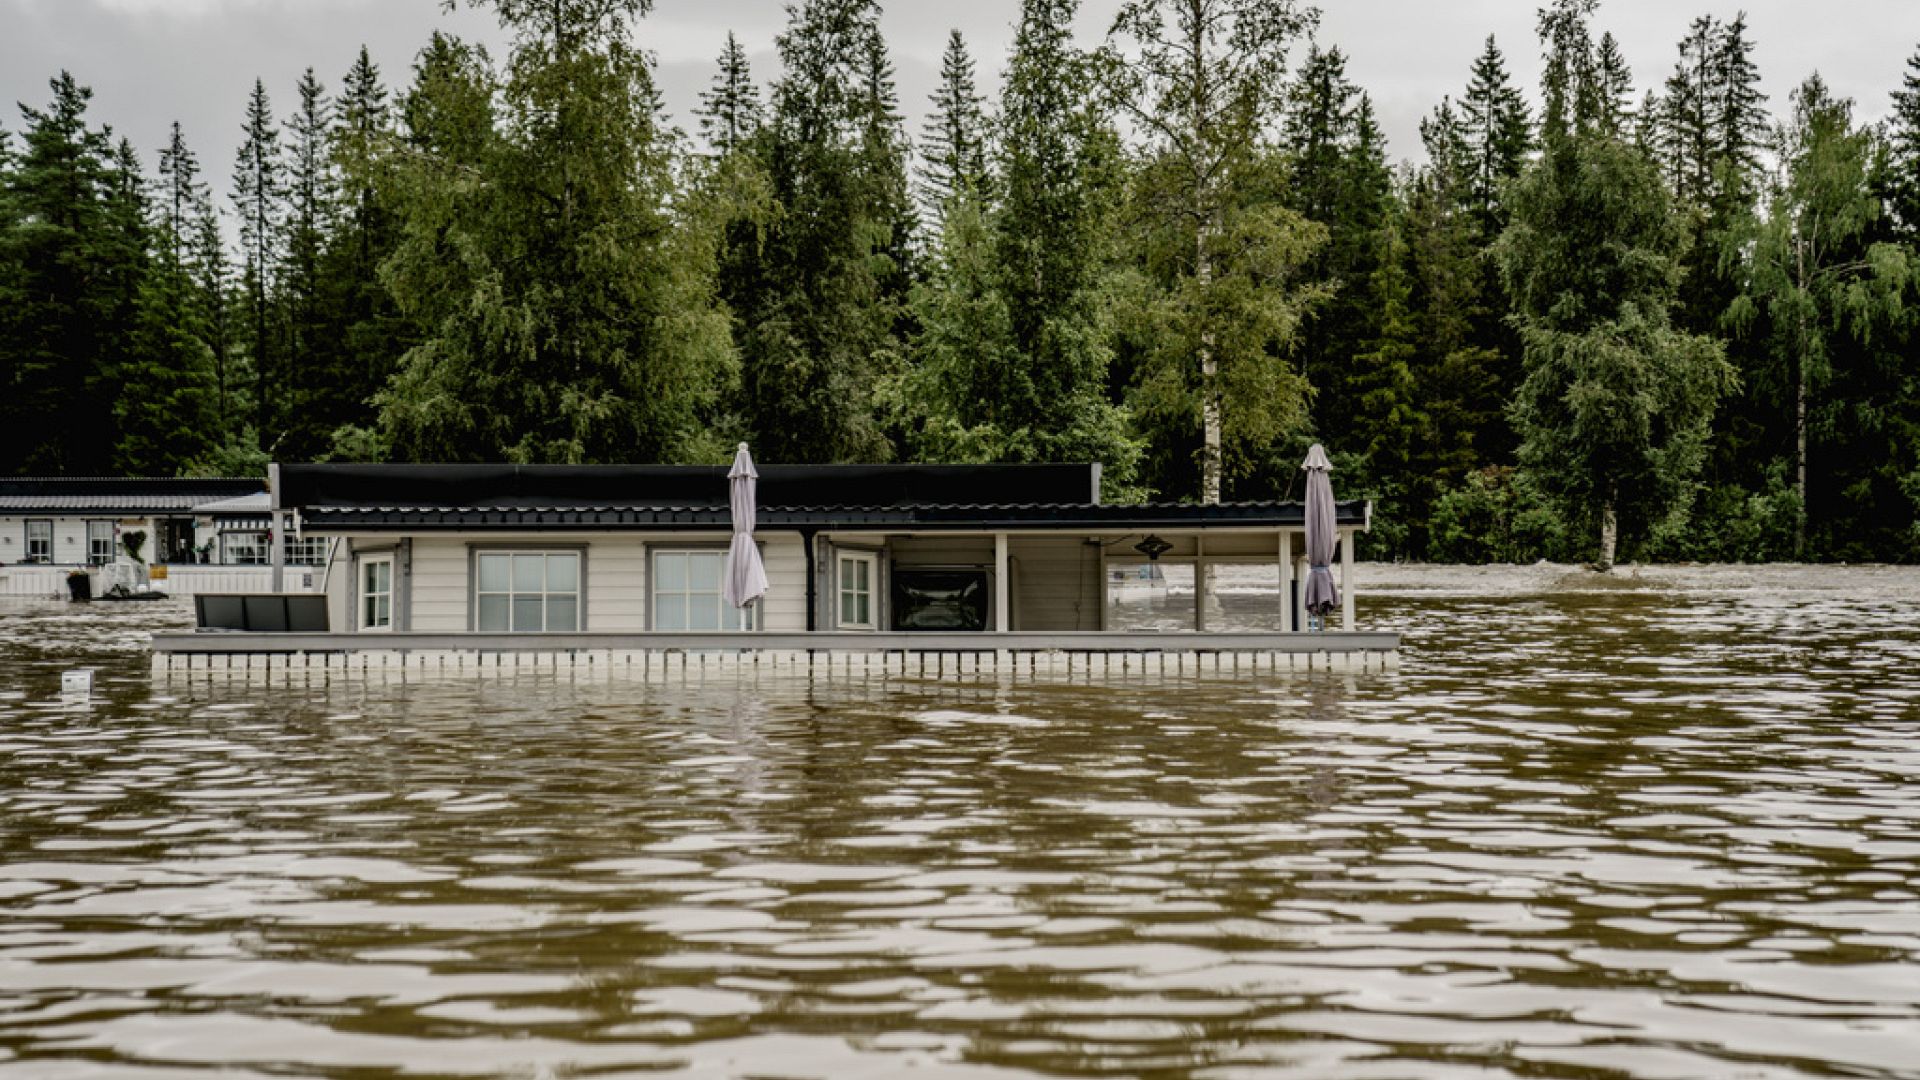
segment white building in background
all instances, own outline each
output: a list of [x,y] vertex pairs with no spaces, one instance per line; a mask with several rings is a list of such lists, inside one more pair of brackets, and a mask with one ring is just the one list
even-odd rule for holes
[[[130,567],[163,591],[184,596],[203,591],[264,592],[271,588],[271,503],[265,480],[241,478],[26,478],[0,478],[0,595],[31,596],[66,595],[65,577],[76,568],[102,573],[112,566]],[[297,570],[282,586],[294,590],[317,587],[311,570],[326,561],[325,541],[282,536],[286,565]],[[138,538],[137,557],[128,541]]]

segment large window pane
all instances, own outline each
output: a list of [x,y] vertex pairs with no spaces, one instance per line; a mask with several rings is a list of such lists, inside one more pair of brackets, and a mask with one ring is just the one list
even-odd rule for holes
[[689,555],[689,590],[695,592],[706,592],[718,594],[721,588],[721,577],[725,554],[721,552],[702,552]]
[[578,555],[548,555],[546,565],[546,588],[549,593],[578,593]]
[[477,560],[478,564],[478,587],[481,592],[496,593],[509,592],[511,587],[510,566],[511,557],[506,555],[480,555]]
[[686,588],[686,566],[687,554],[664,552],[655,556],[655,582],[657,591],[663,593],[683,593]]
[[484,632],[506,632],[510,629],[509,598],[505,595],[481,595],[478,600],[478,616],[477,629]]
[[538,593],[544,590],[545,584],[544,569],[547,557],[540,554],[516,554],[513,558],[513,592],[518,593]]
[[665,631],[687,630],[685,614],[685,597],[683,593],[673,593],[656,593],[654,600],[654,608],[653,629]]
[[547,598],[546,613],[546,630],[550,632],[557,631],[576,631],[578,627],[578,601],[574,595],[552,594]]
[[538,632],[543,631],[543,599],[540,595],[522,596],[515,594],[512,603],[512,628],[515,633]]

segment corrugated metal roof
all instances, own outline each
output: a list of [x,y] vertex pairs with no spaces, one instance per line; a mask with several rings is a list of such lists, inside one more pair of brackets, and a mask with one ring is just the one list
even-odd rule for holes
[[67,513],[136,514],[155,512],[189,512],[201,504],[237,496],[265,494],[266,486],[263,480],[247,478],[99,477],[0,477],[0,513],[13,515]]
[[[1126,529],[1226,526],[1298,526],[1305,520],[1301,503],[1251,502],[1204,506],[1193,504],[1146,504],[1128,505],[1037,503],[967,504],[911,504],[863,507],[762,506],[757,511],[757,525],[761,530],[878,527],[946,530],[978,530],[999,528]],[[391,506],[304,506],[300,513],[306,530],[401,530],[549,528],[553,529],[638,528],[694,530],[724,529],[731,524],[726,506],[573,505],[501,507],[395,505]],[[1364,526],[1367,518],[1366,501],[1348,501],[1336,506],[1340,525]]]
[[0,495],[0,511],[31,511],[48,512],[65,510],[130,512],[143,511],[191,510],[206,501],[205,495],[192,494],[172,495],[146,495],[104,492],[97,495]]

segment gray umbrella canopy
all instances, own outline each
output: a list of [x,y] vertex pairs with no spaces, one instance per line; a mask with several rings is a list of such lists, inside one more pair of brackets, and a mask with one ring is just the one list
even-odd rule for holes
[[1334,555],[1337,536],[1334,499],[1330,479],[1331,464],[1322,446],[1316,443],[1312,446],[1302,468],[1308,472],[1304,518],[1309,571],[1304,587],[1304,605],[1309,613],[1324,616],[1339,605],[1339,595],[1330,567]]
[[760,551],[753,538],[756,521],[756,499],[757,473],[745,442],[740,445],[728,475],[733,533],[723,580],[723,599],[734,608],[743,608],[767,594],[769,585]]

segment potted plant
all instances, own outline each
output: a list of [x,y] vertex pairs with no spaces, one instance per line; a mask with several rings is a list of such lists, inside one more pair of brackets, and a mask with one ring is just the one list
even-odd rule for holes
[[69,571],[66,578],[67,585],[71,601],[87,601],[91,599],[91,578],[89,572],[83,568],[76,568]]

